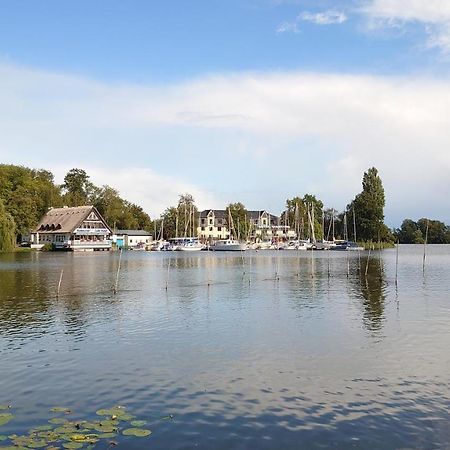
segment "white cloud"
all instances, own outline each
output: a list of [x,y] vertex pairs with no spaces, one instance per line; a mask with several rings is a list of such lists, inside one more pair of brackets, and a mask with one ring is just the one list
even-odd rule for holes
[[328,10],[328,11],[316,13],[304,12],[299,16],[300,20],[311,22],[318,25],[343,24],[347,20],[347,16],[342,12],[334,10]]
[[430,47],[437,47],[446,52],[450,52],[450,2],[447,0],[369,0],[361,10],[378,26],[403,26],[409,24],[417,24],[421,25],[429,36],[427,44]]
[[194,194],[201,207],[221,207],[228,201],[242,200],[253,208],[270,208],[275,212],[280,210],[287,195],[304,192],[311,185],[328,205],[341,208],[359,191],[362,172],[374,164],[379,169],[387,191],[389,220],[395,224],[401,217],[430,215],[450,221],[447,194],[450,190],[450,129],[447,124],[450,113],[450,81],[434,79],[310,73],[234,74],[217,75],[164,87],[154,86],[104,84],[81,78],[9,66],[0,66],[0,160],[51,168],[85,167],[97,184],[106,183],[118,188],[125,197],[145,207],[153,215],[176,201],[178,194],[188,191]]
[[291,22],[285,22],[280,25],[277,30],[277,33],[283,33],[288,32],[296,34],[300,32],[300,24],[302,21],[314,23],[314,24],[324,26],[322,25],[342,24],[347,20],[347,16],[343,12],[335,10],[328,10],[323,12],[313,13],[306,11],[297,16],[295,20]]
[[[98,186],[108,185],[114,187],[124,199],[139,205],[154,218],[159,216],[167,207],[177,205],[180,194],[189,193],[194,197],[197,206],[200,210],[212,207],[223,207],[222,203],[213,195],[192,184],[185,182],[177,176],[168,176],[159,174],[149,167],[118,167],[113,170],[109,167],[103,167],[96,165],[91,165],[89,163],[83,166],[93,183]],[[65,174],[74,166],[70,165],[58,165],[50,167],[55,175],[55,182],[62,183]]]

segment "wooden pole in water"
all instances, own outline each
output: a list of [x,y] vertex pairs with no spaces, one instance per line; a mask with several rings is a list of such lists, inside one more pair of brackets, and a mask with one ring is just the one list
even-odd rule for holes
[[427,219],[426,230],[424,245],[423,260],[423,274],[425,273],[425,269],[426,255],[426,248],[427,244],[428,236],[429,223]]
[[398,281],[398,265],[399,247],[399,241],[397,241],[396,250],[396,266],[395,279],[395,283],[397,287]]
[[311,278],[313,278],[315,277],[315,273],[314,258],[314,247],[312,247],[311,250]]
[[367,278],[369,265],[369,261],[371,252],[371,247],[369,247],[368,255],[366,263],[365,273],[365,277]]
[[62,268],[61,271],[58,285],[57,290],[57,297],[59,297],[60,291],[63,275],[64,270]]
[[121,261],[122,253],[123,249],[121,247],[119,255],[118,269],[117,270],[115,284],[113,288],[113,293],[116,294],[117,294],[118,288],[119,277],[121,266]]
[[[169,280],[170,266],[171,261],[170,256],[168,260],[167,270],[166,287],[165,286],[166,291],[168,290]],[[209,279],[208,281],[208,287],[209,285]]]
[[330,251],[332,250],[328,249],[327,252],[328,269],[328,278],[330,278]]
[[382,266],[381,249],[381,245],[380,234],[378,234],[378,238],[379,252],[379,257],[380,275],[380,280],[382,280]]

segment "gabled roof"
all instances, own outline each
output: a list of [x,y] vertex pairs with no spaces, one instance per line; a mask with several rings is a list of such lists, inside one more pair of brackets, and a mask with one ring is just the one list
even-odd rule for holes
[[104,224],[106,228],[110,229],[95,207],[91,206],[82,206],[78,207],[51,208],[44,216],[36,227],[34,232],[53,233],[72,233],[89,215],[93,211]]
[[227,211],[225,210],[217,210],[210,209],[200,212],[200,218],[206,218],[209,214],[212,211],[216,219],[223,219],[227,218]]

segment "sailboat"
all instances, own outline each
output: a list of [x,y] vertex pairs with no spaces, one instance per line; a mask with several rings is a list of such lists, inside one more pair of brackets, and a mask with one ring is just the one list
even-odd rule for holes
[[228,209],[229,219],[230,235],[229,239],[217,240],[214,245],[209,248],[214,251],[245,251],[247,247],[245,243],[241,243],[237,240],[232,237],[232,230],[234,230],[233,221],[229,207]]
[[339,242],[332,248],[333,250],[354,251],[360,251],[365,250],[364,247],[359,246],[356,242],[356,225],[355,216],[353,210],[354,233],[354,237],[355,241],[348,240],[347,217],[347,213],[344,214],[344,241]]
[[[195,213],[192,203],[190,206],[189,217],[187,222],[185,222],[185,234],[184,238],[179,241],[177,250],[182,251],[188,251],[190,252],[195,251],[199,251],[203,250],[204,246],[197,237],[194,237],[195,232],[194,227],[195,229]],[[188,230],[192,237],[187,237]]]

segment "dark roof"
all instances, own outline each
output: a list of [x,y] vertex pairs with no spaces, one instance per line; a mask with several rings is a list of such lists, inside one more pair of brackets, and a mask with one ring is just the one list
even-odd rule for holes
[[225,210],[215,210],[209,209],[200,212],[200,218],[206,218],[211,211],[214,213],[215,218],[219,219],[223,219],[227,218],[227,211]]
[[152,234],[151,233],[144,230],[116,230],[116,235],[139,236],[152,236]]
[[33,232],[54,233],[72,233],[89,215],[93,211],[105,225],[109,229],[106,223],[98,212],[94,206],[80,206],[79,207],[75,207],[53,208],[48,211],[41,220]]

